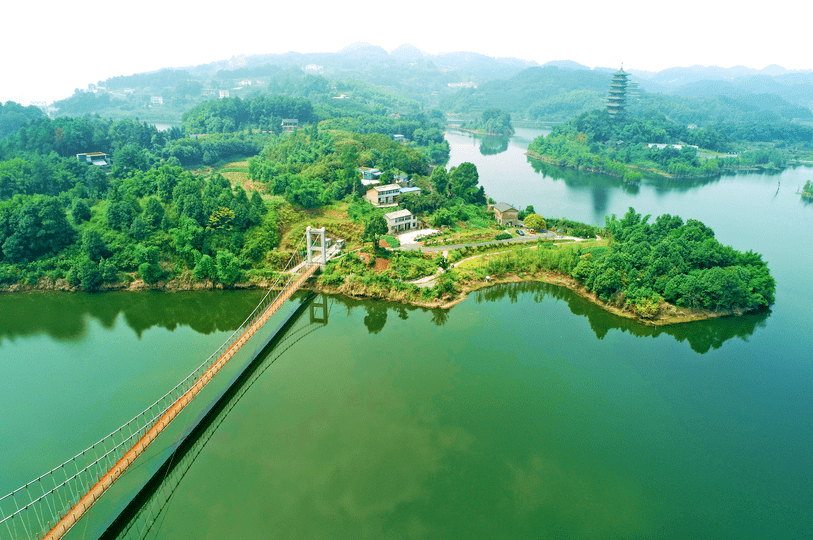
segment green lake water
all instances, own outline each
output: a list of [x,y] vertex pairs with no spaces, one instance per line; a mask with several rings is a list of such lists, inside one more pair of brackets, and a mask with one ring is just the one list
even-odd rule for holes
[[[449,133],[453,165],[472,160],[490,197],[520,206],[533,205],[538,213],[600,224],[607,213],[624,214],[630,205],[643,214],[669,213],[706,222],[723,243],[763,253],[777,282],[776,303],[769,312],[657,329],[612,316],[566,290],[545,284],[503,285],[480,291],[449,311],[425,310],[391,303],[328,298],[329,323],[313,324],[303,315],[292,338],[272,353],[273,359],[236,404],[191,465],[150,532],[156,538],[804,538],[813,536],[813,315],[807,299],[813,287],[813,205],[804,205],[794,191],[813,175],[813,167],[790,169],[778,175],[746,173],[705,181],[646,180],[634,188],[610,178],[543,167],[528,161],[523,152],[536,132],[521,130],[508,144],[483,143],[470,135]],[[0,492],[5,493],[81,450],[137,413],[199,364],[241,321],[261,297],[261,291],[224,292],[0,295]],[[128,474],[71,534],[71,538],[97,537],[170,446],[248,357],[251,347],[175,423],[136,470]]]

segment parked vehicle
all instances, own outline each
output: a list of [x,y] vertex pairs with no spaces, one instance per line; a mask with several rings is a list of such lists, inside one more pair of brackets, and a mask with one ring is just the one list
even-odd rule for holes
[[521,236],[523,236],[526,234],[520,229],[516,229],[516,233]]

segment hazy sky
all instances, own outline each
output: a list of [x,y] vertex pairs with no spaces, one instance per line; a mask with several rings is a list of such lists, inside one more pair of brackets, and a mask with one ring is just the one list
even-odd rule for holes
[[406,42],[430,53],[472,51],[492,56],[511,56],[541,62],[569,59],[590,66],[618,67],[657,71],[672,66],[708,65],[762,67],[775,63],[790,69],[813,69],[809,11],[804,2],[781,0],[770,2],[741,2],[723,7],[722,2],[691,0],[679,2],[627,1],[495,2],[486,4],[416,0],[405,2],[377,0],[260,2],[241,0],[191,3],[172,0],[113,3],[96,0],[26,2],[15,0],[3,9],[4,30],[0,34],[0,99],[58,99],[106,78],[171,67],[182,67],[224,59],[240,54],[297,52],[335,52],[353,42],[366,41],[389,51]]

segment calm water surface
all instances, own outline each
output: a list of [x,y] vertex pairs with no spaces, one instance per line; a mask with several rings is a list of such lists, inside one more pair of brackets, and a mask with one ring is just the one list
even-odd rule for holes
[[[768,313],[655,329],[614,317],[566,290],[542,284],[499,286],[478,293],[449,311],[415,309],[394,304],[330,298],[329,323],[278,350],[276,359],[240,400],[189,469],[153,531],[154,537],[248,538],[804,538],[813,536],[813,415],[813,324],[807,299],[813,287],[813,205],[804,205],[794,191],[813,175],[813,168],[790,169],[779,175],[739,174],[702,182],[645,181],[634,189],[609,178],[541,167],[525,159],[524,150],[537,132],[522,129],[508,144],[482,143],[472,136],[451,133],[452,165],[472,160],[490,197],[522,206],[532,204],[539,213],[601,224],[606,214],[623,214],[630,205],[643,214],[671,213],[706,222],[724,244],[762,252],[777,280],[777,302]],[[0,296],[0,491],[7,492],[110,431],[180,379],[216,346],[259,298],[259,292]],[[96,537],[124,497],[139,485],[137,473],[70,536]],[[158,439],[155,457],[173,440]],[[196,413],[178,420],[177,433]]]

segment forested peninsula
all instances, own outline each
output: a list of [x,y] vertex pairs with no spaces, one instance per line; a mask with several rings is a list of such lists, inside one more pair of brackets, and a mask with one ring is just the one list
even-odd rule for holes
[[[639,181],[645,173],[676,178],[716,176],[727,170],[758,167],[772,169],[786,167],[789,161],[788,155],[772,147],[750,150],[732,154],[737,147],[729,137],[714,127],[692,128],[669,121],[664,115],[651,111],[641,117],[626,116],[621,118],[612,118],[606,109],[584,113],[554,128],[548,136],[539,136],[529,146],[527,155],[554,165],[608,174],[629,181]],[[798,126],[799,136],[810,139],[809,128]]]

